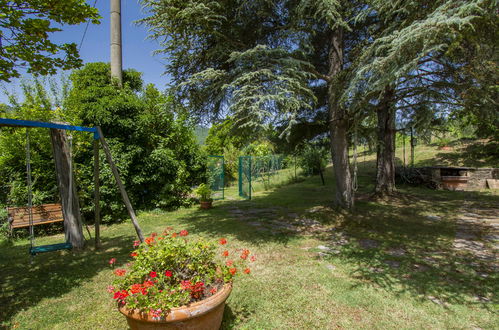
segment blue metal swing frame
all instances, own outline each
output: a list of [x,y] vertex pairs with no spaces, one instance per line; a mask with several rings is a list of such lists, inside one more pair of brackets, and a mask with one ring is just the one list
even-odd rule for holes
[[[34,127],[58,129],[74,131],[80,131],[93,133],[94,140],[98,140],[100,136],[96,127],[88,127],[68,125],[55,123],[35,121],[4,118],[0,118],[0,127],[21,127],[34,128]],[[69,241],[64,243],[52,244],[47,245],[35,246],[31,246],[29,250],[30,255],[34,256],[40,253],[52,252],[62,250],[70,250],[73,246]]]

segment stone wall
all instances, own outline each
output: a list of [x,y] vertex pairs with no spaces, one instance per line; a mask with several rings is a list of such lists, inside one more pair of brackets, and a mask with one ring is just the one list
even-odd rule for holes
[[478,169],[468,170],[468,182],[466,190],[478,190],[487,188],[486,179],[499,179],[499,169],[489,168],[476,168]]
[[474,191],[488,188],[486,179],[499,179],[499,168],[458,168],[432,167],[410,168],[406,168],[398,167],[396,170],[397,181],[417,185],[423,185],[437,189],[442,189],[441,177],[445,175],[457,175],[464,176],[468,178],[467,184],[458,188],[461,190]]

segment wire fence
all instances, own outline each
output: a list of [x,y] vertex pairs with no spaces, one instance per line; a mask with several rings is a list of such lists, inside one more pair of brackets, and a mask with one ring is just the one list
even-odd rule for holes
[[224,199],[225,195],[224,169],[225,164],[223,156],[213,155],[209,155],[207,162],[207,177],[208,185],[212,191],[212,198],[215,200]]

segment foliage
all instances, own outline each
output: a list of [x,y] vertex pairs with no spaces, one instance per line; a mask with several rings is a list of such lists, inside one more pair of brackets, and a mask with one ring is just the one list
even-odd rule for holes
[[[124,88],[114,86],[111,80],[109,63],[90,63],[80,70],[75,71],[71,76],[73,87],[65,103],[67,113],[70,117],[77,118],[80,124],[87,126],[101,126],[132,202],[144,208],[175,208],[185,204],[190,187],[200,182],[205,172],[203,156],[199,149],[186,115],[176,114],[176,106],[170,97],[162,94],[152,85],[147,85],[144,89],[140,73],[133,70],[125,70],[123,76]],[[104,165],[101,171],[101,194],[104,202],[102,213],[116,218],[126,215],[125,210],[109,167]],[[82,163],[79,186],[83,188],[82,195],[91,200],[93,190],[92,175],[92,147],[88,142],[76,156],[78,161]]]
[[212,195],[212,191],[208,185],[204,183],[202,183],[194,190],[195,194],[199,197],[200,201],[205,202],[210,201],[212,200],[211,195]]
[[225,163],[224,164],[224,178],[227,185],[237,179],[238,175],[239,162],[239,158],[242,154],[240,150],[230,143],[223,147],[223,154]]
[[245,155],[258,156],[256,157],[263,156],[267,156],[273,154],[275,149],[274,145],[271,142],[263,140],[264,141],[257,141],[250,144],[243,149],[242,152]]
[[[388,108],[398,110],[406,121],[421,129],[465,108],[461,116],[476,126],[479,113],[486,113],[488,120],[480,127],[483,134],[494,134],[497,115],[495,71],[498,62],[493,60],[481,68],[471,55],[462,62],[458,55],[468,49],[468,45],[457,52],[463,39],[476,49],[483,47],[494,55],[494,32],[487,38],[474,38],[474,30],[496,31],[496,0],[457,1],[441,0],[422,5],[420,1],[389,1],[377,0],[361,1],[261,0],[250,2],[242,0],[228,1],[192,1],[188,2],[141,0],[149,16],[141,21],[150,28],[151,36],[160,42],[160,51],[172,59],[166,68],[177,84],[174,94],[186,104],[192,113],[213,119],[229,113],[239,127],[266,127],[270,124],[280,128],[279,135],[307,136],[307,131],[296,134],[292,127],[298,125],[303,131],[312,126],[319,135],[330,126],[331,147],[338,166],[334,167],[338,185],[337,204],[349,208],[353,203],[352,182],[347,157],[350,133],[360,127],[362,141],[372,141],[376,131],[375,112],[386,91],[391,91],[386,98]],[[481,111],[480,100],[487,100],[487,110]],[[470,68],[471,72],[456,78],[463,68]],[[478,89],[485,91],[481,98],[472,96]],[[165,20],[176,24],[164,24]]]
[[[172,228],[167,228],[160,236],[155,233],[145,239],[144,243],[135,242],[133,246],[139,246],[131,254],[134,260],[127,269],[116,269],[113,273],[119,277],[109,289],[120,306],[125,306],[130,309],[138,309],[155,317],[166,315],[171,308],[178,307],[212,296],[226,283],[231,282],[236,274],[244,272],[249,275],[250,269],[244,266],[251,259],[249,250],[241,250],[239,257],[237,251],[219,251],[214,243],[202,239],[196,240],[187,239],[188,234],[187,230],[182,230],[178,233],[172,232]],[[224,246],[227,242],[226,238],[219,238],[219,244]],[[109,261],[112,266],[117,260],[113,258]]]
[[324,170],[328,162],[328,150],[324,146],[317,144],[307,143],[302,148],[299,160],[300,167],[308,174],[319,174],[319,172]]
[[[59,200],[49,132],[45,129],[39,128],[32,128],[28,130],[20,128],[3,127],[0,132],[0,188],[0,203],[13,206],[26,205],[27,201],[26,168],[26,157],[27,131],[29,135],[32,173],[33,179],[32,183],[33,203],[38,204]],[[62,118],[62,110],[54,105],[56,98],[45,90],[42,80],[36,79],[32,82],[24,81],[20,85],[24,93],[24,100],[21,104],[11,96],[12,105],[0,112],[0,117],[16,119],[47,121],[56,121]]]
[[245,129],[238,128],[233,118],[229,117],[217,124],[213,124],[209,130],[206,142],[206,148],[207,152],[213,155],[222,155],[225,147],[230,144],[236,148],[241,149],[256,138],[258,135],[247,128]]
[[200,145],[204,145],[206,144],[206,140],[209,132],[209,129],[205,127],[201,126],[196,126],[194,129],[194,134],[196,138],[197,143]]
[[69,69],[81,66],[82,62],[78,53],[77,45],[73,43],[56,44],[50,39],[50,35],[61,30],[59,26],[80,24],[88,20],[95,24],[99,23],[100,17],[96,8],[92,7],[83,0],[67,0],[63,1],[45,0],[23,0],[11,1],[1,0],[0,5],[0,80],[9,82],[11,78],[19,77],[18,67],[26,68],[29,73],[46,75],[55,73],[58,68]]
[[[46,121],[64,121],[75,125],[92,126],[101,126],[133,205],[143,208],[175,208],[188,204],[187,197],[192,187],[203,180],[205,173],[203,155],[196,144],[191,128],[185,115],[175,115],[175,106],[171,98],[162,94],[150,84],[143,89],[140,74],[133,70],[124,70],[124,86],[121,90],[111,82],[109,64],[91,63],[71,75],[72,88],[62,86],[61,90],[69,90],[68,95],[63,94],[56,98],[52,98],[39,80],[23,85],[25,97],[22,103],[13,100],[13,104],[0,115],[11,118]],[[25,154],[26,134],[24,129],[3,127],[0,133],[0,202],[10,205],[25,205],[27,196]],[[34,203],[54,202],[59,200],[49,132],[45,129],[34,128],[29,130],[30,137]],[[92,219],[94,186],[93,181],[93,155],[92,136],[86,133],[67,132],[72,137],[73,165],[82,209],[87,219]],[[100,157],[101,208],[104,223],[126,218],[126,211],[111,171],[101,150]],[[57,103],[63,107],[58,109]]]

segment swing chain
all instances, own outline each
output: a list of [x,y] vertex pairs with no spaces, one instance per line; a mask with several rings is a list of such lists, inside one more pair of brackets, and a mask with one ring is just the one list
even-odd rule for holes
[[34,245],[34,226],[33,222],[32,203],[32,184],[31,169],[30,146],[30,141],[29,128],[26,128],[26,164],[27,174],[28,196],[28,211],[29,225],[30,241],[30,245],[32,249]]

